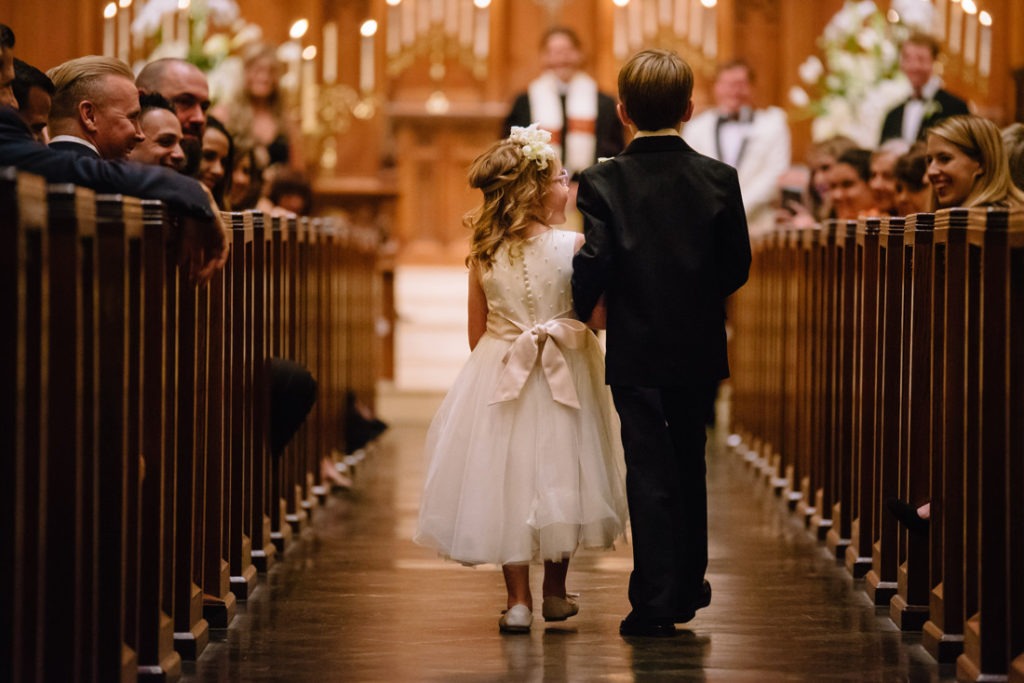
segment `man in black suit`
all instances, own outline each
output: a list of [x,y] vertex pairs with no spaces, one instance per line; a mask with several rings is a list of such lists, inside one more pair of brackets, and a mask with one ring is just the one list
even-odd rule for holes
[[13,49],[15,44],[15,37],[12,31],[6,25],[0,24],[0,106],[9,106],[18,107],[12,89],[12,84],[15,78]]
[[49,121],[50,146],[56,148],[105,159],[127,159],[134,146],[144,139],[139,123],[140,109],[138,90],[135,85],[133,72],[125,63],[115,58],[93,55],[70,60],[50,70],[47,74],[55,86]]
[[708,386],[728,376],[724,300],[747,280],[751,257],[744,207],[735,168],[695,152],[680,136],[681,125],[692,116],[693,71],[673,51],[645,50],[634,55],[618,74],[618,117],[637,134],[622,154],[582,172],[578,204],[584,218],[585,243],[574,259],[573,292],[577,316],[586,321],[602,293],[607,307],[606,375],[621,421],[627,471],[627,492],[632,527],[634,567],[628,584],[632,610],[619,627],[624,636],[667,636],[710,602],[710,586],[704,577],[707,567],[707,505],[704,412]]
[[900,56],[900,67],[913,88],[913,94],[907,101],[890,111],[884,121],[880,142],[893,138],[901,138],[910,143],[924,139],[927,129],[947,117],[970,113],[966,102],[941,88],[941,80],[934,72],[934,64],[941,50],[938,42],[928,34],[914,33],[902,44]]
[[186,175],[194,175],[199,167],[202,145],[207,119],[207,112],[210,106],[209,86],[205,74],[196,66],[182,59],[174,58],[163,58],[148,63],[140,72],[135,82],[141,94],[157,93],[170,102],[181,124],[182,136],[181,145],[186,157],[185,163],[179,170]]
[[18,59],[14,59],[15,77],[12,87],[18,106],[19,115],[28,127],[36,140],[44,144],[48,142],[47,127],[54,90],[53,83],[45,74],[35,67]]

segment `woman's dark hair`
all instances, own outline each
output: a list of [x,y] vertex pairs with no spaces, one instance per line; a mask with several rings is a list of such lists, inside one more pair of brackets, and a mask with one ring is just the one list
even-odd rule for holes
[[228,144],[227,154],[221,162],[224,170],[224,174],[220,182],[211,191],[219,208],[223,210],[230,210],[231,207],[226,206],[225,199],[229,193],[232,180],[234,155],[234,147],[233,138],[223,123],[218,119],[212,116],[208,116],[206,125],[207,129],[211,128],[220,132],[226,137]]
[[868,182],[871,176],[870,165],[872,151],[859,148],[852,148],[840,154],[836,161],[837,164],[845,164],[849,165],[855,169],[858,175],[864,182]]

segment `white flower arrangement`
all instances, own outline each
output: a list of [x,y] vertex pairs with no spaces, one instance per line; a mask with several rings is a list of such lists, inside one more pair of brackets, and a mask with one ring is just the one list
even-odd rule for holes
[[238,55],[244,47],[262,40],[262,31],[258,25],[248,23],[241,19],[239,7],[235,0],[191,0],[189,7],[189,39],[171,40],[163,34],[163,27],[176,20],[179,10],[178,0],[148,0],[132,22],[132,33],[142,35],[156,43],[146,62],[166,57],[186,59],[207,73],[211,99],[216,102],[228,97],[242,82],[242,62]]
[[812,54],[799,66],[798,73],[805,86],[793,86],[789,92],[790,102],[809,117],[813,117],[812,136],[815,142],[837,135],[848,136],[864,148],[876,147],[886,113],[909,96],[911,89],[899,68],[899,45],[913,27],[926,30],[931,22],[932,5],[915,0],[893,0],[889,18],[883,15],[873,0],[846,0],[845,4],[828,23],[819,41],[825,62]]
[[519,144],[523,155],[527,159],[535,162],[542,171],[548,167],[548,163],[556,158],[556,153],[549,143],[552,135],[549,131],[539,128],[538,123],[531,123],[528,127],[512,126],[509,138],[511,142]]

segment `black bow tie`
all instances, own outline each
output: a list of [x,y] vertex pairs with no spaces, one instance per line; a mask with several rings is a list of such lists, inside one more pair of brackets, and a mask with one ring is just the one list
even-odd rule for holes
[[735,122],[740,122],[741,118],[739,112],[731,114],[724,114],[720,115],[718,120],[720,124],[724,123]]

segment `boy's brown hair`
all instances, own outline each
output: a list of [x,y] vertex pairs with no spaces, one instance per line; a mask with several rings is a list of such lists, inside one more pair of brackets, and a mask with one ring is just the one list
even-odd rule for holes
[[639,130],[651,131],[678,126],[688,109],[693,91],[694,77],[691,67],[675,52],[659,49],[647,49],[634,54],[621,69],[618,76],[619,99],[629,117]]

